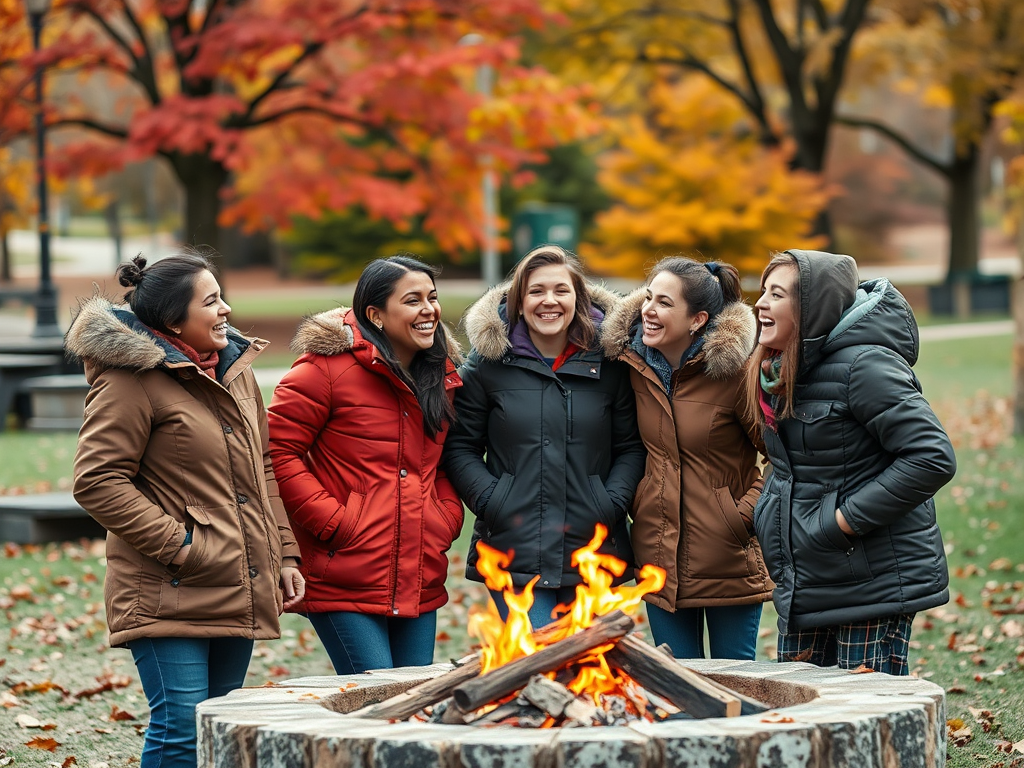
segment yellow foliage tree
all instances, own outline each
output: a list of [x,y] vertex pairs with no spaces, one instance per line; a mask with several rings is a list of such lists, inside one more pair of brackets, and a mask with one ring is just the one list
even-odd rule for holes
[[32,188],[33,170],[31,159],[15,158],[10,147],[0,147],[0,279],[7,281],[11,279],[11,271],[7,240],[8,234],[14,228],[25,226],[34,208],[34,197]]
[[610,130],[620,146],[601,157],[599,181],[618,203],[597,217],[594,241],[580,246],[581,254],[595,272],[626,277],[642,277],[646,267],[661,257],[680,253],[729,262],[745,273],[759,273],[772,251],[795,247],[821,247],[824,238],[810,236],[815,217],[827,201],[827,193],[814,173],[789,169],[791,146],[766,147],[758,138],[740,103],[702,76],[689,76],[674,84],[659,83],[649,91],[649,120],[634,114],[610,122]]

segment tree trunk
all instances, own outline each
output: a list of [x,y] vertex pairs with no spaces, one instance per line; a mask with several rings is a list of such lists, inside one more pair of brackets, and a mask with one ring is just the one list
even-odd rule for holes
[[977,145],[972,143],[967,153],[956,157],[951,165],[948,177],[950,186],[947,207],[947,214],[950,231],[948,281],[969,280],[977,275],[980,245],[980,210],[978,184],[980,153]]
[[8,240],[8,230],[4,228],[0,230],[0,282],[9,283],[12,278],[11,261]]
[[224,260],[220,253],[222,241],[218,219],[222,204],[220,193],[227,184],[229,173],[221,163],[201,155],[179,155],[170,158],[171,164],[181,182],[185,192],[185,208],[184,241],[190,245],[210,247],[216,251],[213,260],[219,271],[223,272]]
[[[1024,436],[1024,277],[1020,277],[1014,282],[1012,297],[1012,309],[1015,321],[1015,333],[1012,360],[1014,375],[1013,432],[1017,436]],[[1018,225],[1018,255],[1024,268],[1024,222]]]
[[[789,166],[795,170],[804,170],[820,175],[823,169],[828,146],[828,135],[830,125],[819,120],[816,112],[802,111],[799,116],[793,115],[793,136],[796,143],[796,150]],[[826,204],[815,217],[812,235],[826,237],[826,243],[821,246],[825,251],[835,248],[829,208]]]

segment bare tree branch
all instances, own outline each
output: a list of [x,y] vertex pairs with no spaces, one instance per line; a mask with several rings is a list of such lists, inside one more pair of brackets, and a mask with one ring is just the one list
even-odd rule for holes
[[740,26],[740,10],[738,0],[728,0],[730,11],[729,30],[733,40],[733,44],[746,80],[749,93],[746,104],[753,115],[759,126],[762,143],[774,145],[779,143],[779,139],[771,128],[767,115],[764,98],[761,92],[760,85],[756,79]]
[[891,127],[874,119],[856,117],[836,114],[834,118],[836,123],[850,127],[870,129],[886,137],[896,144],[914,159],[945,177],[949,178],[951,171],[951,164],[940,160],[915,145],[908,139]]
[[114,138],[125,139],[128,135],[127,129],[115,126],[111,126],[88,118],[63,118],[47,124],[47,129],[74,126],[88,128],[103,134]]

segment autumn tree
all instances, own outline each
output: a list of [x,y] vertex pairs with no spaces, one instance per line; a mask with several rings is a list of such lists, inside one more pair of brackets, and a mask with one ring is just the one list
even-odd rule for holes
[[997,106],[1017,86],[1024,71],[1024,51],[1019,43],[1024,35],[1024,6],[1016,0],[890,0],[886,20],[866,35],[863,57],[868,66],[885,73],[900,86],[909,80],[922,85],[916,89],[924,103],[944,109],[948,115],[948,151],[940,152],[923,145],[914,135],[883,119],[844,112],[838,119],[843,124],[872,130],[893,141],[913,159],[941,176],[948,184],[947,219],[950,233],[948,281],[961,283],[977,274],[981,231],[980,170],[983,143],[990,134]]
[[[826,159],[830,131],[855,36],[866,22],[869,0],[796,0],[790,4],[768,0],[679,0],[670,4],[653,0],[551,0],[570,20],[570,31],[552,46],[561,71],[593,78],[597,72],[616,84],[618,92],[629,92],[638,78],[659,79],[672,72],[702,73],[738,101],[749,117],[752,130],[764,146],[775,147],[791,142],[790,167],[820,174]],[[831,237],[827,213],[823,208],[816,222],[816,231]]]
[[772,250],[821,246],[821,238],[807,237],[815,216],[828,199],[816,175],[789,169],[786,146],[765,147],[757,138],[740,105],[702,76],[691,76],[674,85],[661,84],[650,91],[652,121],[633,114],[617,124],[619,148],[601,157],[599,180],[617,204],[596,217],[595,243],[581,245],[581,252],[595,270],[625,276],[642,278],[646,266],[661,257],[680,253],[731,262],[742,272],[759,273]]
[[[310,216],[354,205],[398,223],[418,214],[444,248],[471,248],[478,236],[478,157],[489,155],[500,173],[539,158],[538,149],[577,136],[585,120],[576,103],[577,92],[563,88],[546,73],[518,65],[517,31],[548,21],[532,0],[56,0],[51,15],[67,18],[66,31],[50,40],[41,58],[52,69],[103,77],[126,96],[119,112],[111,115],[75,95],[46,105],[49,126],[87,128],[90,138],[65,145],[56,165],[67,173],[98,174],[156,154],[170,163],[185,192],[185,238],[218,247],[218,224],[240,224],[250,229],[287,224],[293,212]],[[498,69],[500,90],[486,105],[472,90],[472,68],[485,63]],[[470,31],[480,34],[484,42],[460,46],[459,41]],[[24,92],[7,93],[7,104],[24,99]]]

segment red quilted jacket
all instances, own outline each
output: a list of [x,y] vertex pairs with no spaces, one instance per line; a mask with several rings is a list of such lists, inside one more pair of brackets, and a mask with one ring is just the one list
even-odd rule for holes
[[[448,568],[446,552],[461,530],[464,508],[450,483],[438,467],[447,428],[432,438],[425,433],[421,409],[413,393],[387,366],[376,348],[362,337],[351,311],[338,308],[307,319],[300,327],[292,347],[302,354],[276,388],[269,410],[271,452],[276,478],[302,554],[302,571],[306,579],[305,603],[298,610],[309,612],[345,611],[411,617],[436,609],[448,602],[444,584]],[[445,380],[450,393],[462,383],[450,358]]]

